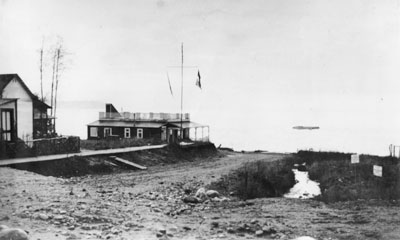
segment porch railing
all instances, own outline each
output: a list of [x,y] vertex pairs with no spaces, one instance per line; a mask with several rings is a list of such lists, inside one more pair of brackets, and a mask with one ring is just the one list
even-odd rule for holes
[[[151,113],[153,112],[147,113],[133,113],[129,112],[117,113],[99,112],[99,119],[102,120],[110,120],[114,119],[119,120],[135,120],[139,121],[144,120],[168,121],[175,120],[180,120],[181,116],[180,113]],[[186,121],[190,120],[190,114],[188,113],[184,113],[182,119]]]

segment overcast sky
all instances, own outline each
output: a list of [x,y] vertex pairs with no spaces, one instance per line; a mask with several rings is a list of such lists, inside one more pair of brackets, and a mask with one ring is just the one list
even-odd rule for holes
[[[237,113],[244,116],[265,116],[265,111],[309,112],[305,118],[312,119],[327,118],[339,112],[346,114],[354,112],[363,117],[374,113],[393,120],[387,124],[399,122],[400,118],[394,109],[398,108],[400,87],[400,5],[398,0],[265,0],[261,1],[227,0],[178,1],[162,0],[131,1],[79,0],[56,0],[14,1],[0,0],[0,73],[18,73],[33,91],[39,93],[38,51],[44,38],[45,49],[54,43],[56,36],[60,36],[69,54],[67,68],[61,76],[60,101],[74,100],[112,102],[117,108],[132,111],[179,111],[180,97],[180,70],[167,67],[181,64],[180,46],[184,43],[184,60],[186,65],[197,66],[201,73],[203,89],[195,88],[197,69],[186,69],[184,73],[184,109],[196,113],[204,112],[208,116],[218,115],[226,121]],[[168,91],[167,70],[170,75],[174,96]],[[47,67],[46,79],[50,79],[50,66]],[[49,82],[44,90],[49,95]]]

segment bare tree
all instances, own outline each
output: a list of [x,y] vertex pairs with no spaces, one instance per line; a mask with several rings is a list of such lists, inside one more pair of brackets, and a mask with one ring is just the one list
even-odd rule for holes
[[56,65],[56,61],[57,57],[56,52],[55,52],[52,57],[52,72],[51,89],[51,96],[50,101],[51,111],[51,115],[53,118],[53,114],[54,98],[54,87],[55,77]]
[[[49,104],[51,108],[50,110],[50,114],[52,121],[51,126],[51,131],[54,135],[56,132],[55,127],[56,123],[57,105],[57,101],[61,76],[66,64],[64,58],[66,54],[63,43],[62,38],[57,37],[56,43],[51,47],[49,47],[46,51],[44,45],[44,39],[43,37],[41,49],[39,49],[40,59],[39,66],[41,86],[41,100],[44,101],[45,99],[43,91],[43,83],[44,77],[46,72],[51,72],[51,80],[50,97]],[[51,70],[46,71],[46,69],[51,66]]]
[[53,126],[54,132],[56,127],[57,101],[59,85],[60,80],[62,73],[65,68],[65,58],[66,52],[63,45],[62,40],[63,39],[59,39],[57,44],[54,50],[53,60],[53,64],[52,85],[52,116],[54,119]]
[[41,100],[44,101],[43,88],[43,60],[44,44],[44,37],[42,40],[42,45],[39,51],[40,51],[40,61],[39,65],[40,75],[41,91]]

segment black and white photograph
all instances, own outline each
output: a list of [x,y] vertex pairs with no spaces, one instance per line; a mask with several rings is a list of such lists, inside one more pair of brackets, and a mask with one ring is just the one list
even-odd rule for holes
[[0,240],[223,240],[256,239],[299,240],[400,240],[400,0],[91,0],[0,0]]

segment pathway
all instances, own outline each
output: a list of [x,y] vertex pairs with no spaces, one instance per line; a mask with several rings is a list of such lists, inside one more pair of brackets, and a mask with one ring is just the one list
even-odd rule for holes
[[142,146],[134,147],[120,148],[116,149],[96,150],[87,150],[82,152],[76,153],[62,154],[52,155],[40,156],[36,157],[20,158],[8,159],[0,160],[0,166],[4,166],[14,164],[33,162],[49,161],[56,160],[64,159],[76,156],[83,157],[88,156],[105,155],[114,154],[137,151],[155,149],[163,148],[168,145],[167,144],[164,144],[160,145]]

